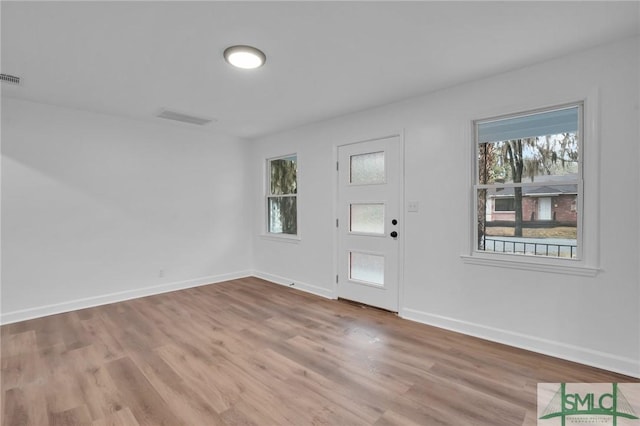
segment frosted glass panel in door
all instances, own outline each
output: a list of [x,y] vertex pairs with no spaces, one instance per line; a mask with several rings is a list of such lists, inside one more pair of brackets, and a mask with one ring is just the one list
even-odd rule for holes
[[382,286],[384,283],[384,256],[355,252],[350,252],[350,279],[365,282]]
[[385,182],[385,159],[384,152],[375,152],[366,154],[352,155],[350,158],[350,183],[355,184],[379,184]]
[[377,203],[375,204],[351,204],[350,209],[350,228],[351,232],[371,233],[380,234],[384,234],[384,204]]

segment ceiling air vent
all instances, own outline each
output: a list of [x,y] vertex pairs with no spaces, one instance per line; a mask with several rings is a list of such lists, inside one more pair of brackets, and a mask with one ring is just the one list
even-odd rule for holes
[[192,124],[201,125],[205,125],[215,120],[213,119],[194,116],[165,109],[156,114],[156,117],[178,121]]
[[20,77],[15,76],[7,74],[0,74],[0,81],[12,84],[19,85],[20,83]]

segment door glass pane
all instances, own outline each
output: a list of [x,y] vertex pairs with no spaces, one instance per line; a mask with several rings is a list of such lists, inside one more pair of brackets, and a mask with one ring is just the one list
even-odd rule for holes
[[351,232],[373,233],[378,234],[384,234],[384,204],[378,203],[380,204],[351,204],[350,227]]
[[353,184],[375,184],[384,183],[385,179],[384,160],[384,152],[377,152],[350,156],[350,182]]
[[350,279],[374,284],[382,286],[384,283],[384,256],[354,252],[350,252]]

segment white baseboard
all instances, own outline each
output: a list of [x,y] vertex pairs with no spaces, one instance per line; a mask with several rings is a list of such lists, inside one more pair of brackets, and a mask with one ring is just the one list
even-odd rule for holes
[[407,308],[402,308],[399,314],[402,318],[495,342],[583,364],[633,377],[640,378],[640,360],[636,360],[586,348],[496,328],[477,324]]
[[[640,361],[586,348],[492,327],[477,324],[408,308],[401,308],[399,314],[402,318],[476,337],[580,363],[634,377],[640,378]],[[10,312],[0,314],[0,324],[7,324],[82,309],[158,294],[253,276],[278,284],[330,299],[337,298],[333,290],[275,275],[258,271],[241,271],[239,272],[196,278],[191,280],[169,283],[137,289],[124,291]]]
[[7,324],[41,317],[56,314],[82,309],[128,300],[153,295],[189,288],[210,284],[218,283],[231,280],[251,276],[251,271],[241,271],[239,272],[204,277],[183,281],[168,283],[131,290],[129,290],[85,298],[59,303],[4,313],[0,316],[0,324]]
[[332,290],[295,280],[271,274],[253,270],[252,275],[259,278],[278,284],[303,291],[329,299],[336,299],[336,296]]

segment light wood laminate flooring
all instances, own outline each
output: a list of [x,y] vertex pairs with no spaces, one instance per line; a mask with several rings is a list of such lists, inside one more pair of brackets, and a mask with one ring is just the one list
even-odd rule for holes
[[345,302],[328,300],[254,278],[248,278],[122,302],[1,326],[2,426],[95,425],[454,425],[536,425],[536,390],[537,382],[631,382],[632,378],[405,320],[386,312]]

